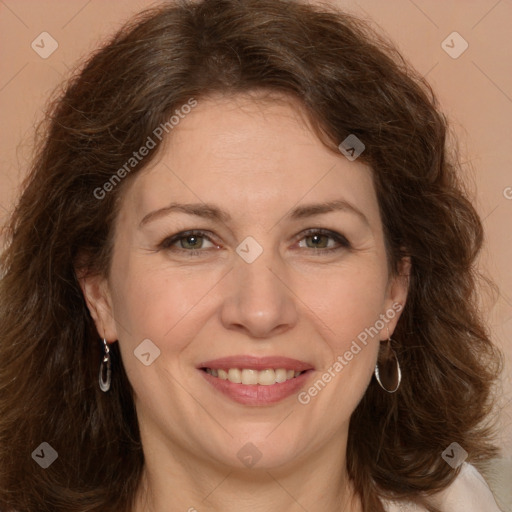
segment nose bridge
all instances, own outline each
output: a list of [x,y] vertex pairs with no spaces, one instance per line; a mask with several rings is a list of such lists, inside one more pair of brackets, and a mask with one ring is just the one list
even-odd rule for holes
[[[245,330],[247,334],[253,337],[266,337],[286,330],[296,323],[297,315],[293,295],[287,286],[284,266],[280,264],[279,255],[270,248],[265,250],[253,261],[249,262],[241,256],[235,261],[235,267],[232,273],[230,286],[222,310],[222,320],[226,328]],[[240,249],[244,248],[242,243]]]

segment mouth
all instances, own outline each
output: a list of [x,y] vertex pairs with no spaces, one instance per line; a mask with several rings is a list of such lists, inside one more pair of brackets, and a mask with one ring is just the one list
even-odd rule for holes
[[257,406],[271,405],[295,394],[305,385],[314,371],[314,367],[308,363],[294,359],[282,357],[231,356],[223,358],[204,362],[197,366],[197,368],[214,390],[234,401],[244,405]]

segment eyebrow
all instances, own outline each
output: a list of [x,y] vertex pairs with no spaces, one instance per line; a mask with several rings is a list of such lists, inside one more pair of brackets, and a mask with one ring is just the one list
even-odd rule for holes
[[[154,220],[168,215],[173,212],[180,212],[216,221],[220,221],[226,223],[232,220],[231,215],[225,211],[212,204],[204,203],[190,203],[186,204],[172,203],[169,206],[153,211],[144,216],[139,225],[141,227]],[[336,211],[345,211],[356,215],[368,226],[370,225],[368,219],[358,208],[346,201],[341,199],[332,201],[299,206],[287,213],[284,217],[290,220],[297,220]]]
[[368,219],[358,208],[346,201],[340,199],[331,201],[300,206],[290,211],[285,217],[290,219],[295,220],[336,211],[343,211],[357,215],[367,226],[370,226]]
[[149,222],[168,215],[173,212],[182,212],[187,214],[218,221],[227,222],[231,221],[231,216],[226,212],[211,204],[203,203],[190,203],[188,204],[172,203],[168,206],[148,213],[141,221],[139,227],[143,226]]

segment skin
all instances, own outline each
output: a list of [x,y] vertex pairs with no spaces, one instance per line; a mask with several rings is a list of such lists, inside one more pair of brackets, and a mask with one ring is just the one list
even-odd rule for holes
[[[311,363],[315,369],[304,389],[310,386],[350,347],[353,340],[396,303],[405,305],[410,261],[403,260],[399,277],[388,275],[382,225],[370,167],[328,150],[316,137],[293,102],[247,96],[204,98],[173,130],[158,162],[139,173],[125,191],[117,221],[111,268],[108,277],[92,276],[82,279],[83,291],[101,337],[120,344],[123,362],[133,389],[146,463],[134,511],[295,511],[313,510],[358,512],[362,509],[344,470],[349,419],[371,380],[381,341],[393,333],[399,313],[306,405],[299,404],[296,394],[274,405],[250,406],[233,402],[213,388],[195,368],[202,361],[235,354],[287,356]],[[148,213],[173,203],[213,203],[231,215],[227,223],[174,211],[138,226]],[[294,207],[338,199],[351,203],[367,218],[368,224],[349,211],[336,211],[295,220],[285,217]],[[235,251],[247,235],[253,237],[264,251],[253,263],[246,263]],[[147,337],[162,351],[149,367],[141,363],[132,352]],[[252,468],[245,467],[236,454],[248,441],[254,444],[263,456]],[[190,229],[204,230],[210,238],[183,239],[164,249],[160,243],[171,235]],[[348,249],[329,237],[302,234],[309,228],[325,228],[344,235],[351,245]],[[321,252],[330,247],[341,247],[337,252]],[[186,255],[194,248],[201,252],[194,256]]]

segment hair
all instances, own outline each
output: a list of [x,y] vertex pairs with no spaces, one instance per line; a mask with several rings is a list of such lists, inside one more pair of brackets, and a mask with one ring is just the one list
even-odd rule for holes
[[[78,283],[80,273],[109,275],[115,221],[124,189],[161,151],[161,142],[122,180],[111,179],[168,118],[192,98],[199,102],[215,94],[232,95],[262,91],[297,99],[324,145],[344,158],[336,147],[352,133],[366,145],[360,159],[371,167],[382,219],[390,272],[397,275],[403,257],[411,258],[408,299],[392,338],[404,376],[400,389],[391,395],[381,390],[373,378],[350,420],[346,467],[366,512],[384,512],[382,499],[409,500],[436,511],[428,502],[429,495],[448,486],[458,474],[440,457],[445,447],[456,441],[469,453],[469,461],[479,465],[497,452],[489,420],[495,379],[501,369],[501,355],[491,342],[476,295],[482,276],[475,264],[483,242],[483,228],[461,178],[461,165],[455,151],[448,156],[448,125],[429,84],[401,57],[394,45],[359,18],[328,7],[281,0],[208,0],[162,5],[141,12],[87,59],[53,100],[39,132],[33,162],[18,203],[5,230],[6,246],[1,258],[0,319],[0,510],[36,512],[131,512],[142,475],[144,460],[132,392],[116,343],[111,346],[113,380],[109,393],[101,392],[97,382],[103,347]],[[45,471],[36,465],[30,454],[44,441],[58,452],[58,459]]]

